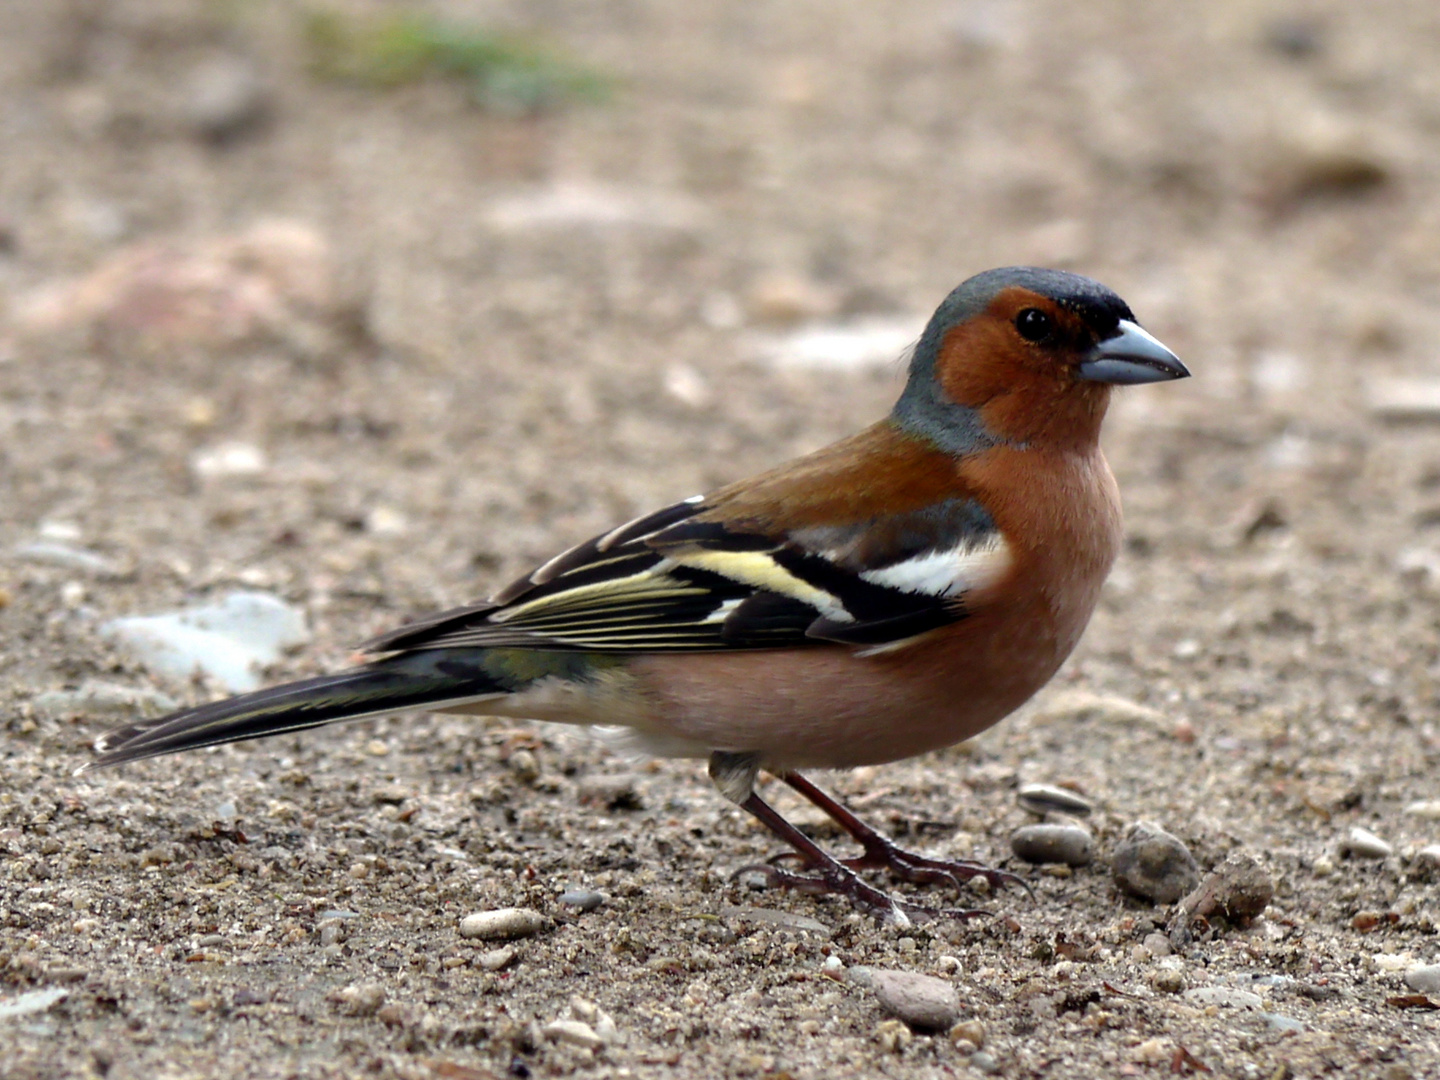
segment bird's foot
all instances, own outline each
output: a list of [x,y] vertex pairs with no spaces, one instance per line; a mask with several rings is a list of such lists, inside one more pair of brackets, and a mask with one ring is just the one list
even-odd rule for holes
[[781,868],[774,859],[766,863],[747,865],[736,871],[731,880],[752,872],[763,875],[767,888],[788,888],[809,894],[836,894],[847,899],[858,909],[876,919],[879,923],[903,928],[919,923],[943,919],[965,920],[990,916],[990,912],[980,909],[933,909],[894,897],[868,884],[850,867],[840,862],[819,866],[812,875]]
[[864,854],[839,861],[853,870],[873,868],[884,869],[899,880],[916,884],[947,884],[960,891],[973,879],[982,879],[993,889],[1011,885],[1021,887],[1033,901],[1034,895],[1028,883],[1017,875],[975,861],[934,859],[902,848],[886,837],[877,833],[863,841]]
[[[966,882],[981,878],[993,889],[1005,885],[1019,885],[1033,899],[1033,892],[1023,879],[1011,873],[968,860],[938,860],[906,850],[861,820],[849,809],[798,773],[790,772],[782,776],[783,780],[832,819],[862,847],[862,855],[839,861],[851,870],[884,869],[897,879],[914,884],[946,884],[962,892]],[[787,854],[772,862],[795,858],[808,868],[817,866],[815,855],[819,850],[813,843],[799,844],[787,835],[796,850],[794,854]]]
[[[1028,883],[1014,874],[968,860],[943,860],[930,858],[901,848],[883,836],[876,834],[865,841],[865,851],[862,855],[836,860],[851,872],[866,869],[883,869],[899,880],[914,884],[936,884],[949,885],[959,893],[965,891],[965,884],[973,879],[982,879],[993,889],[1007,884],[1019,886],[1033,899],[1033,893]],[[806,855],[797,851],[779,853],[768,860],[768,864],[777,867],[782,863],[795,862],[805,866],[813,865]]]

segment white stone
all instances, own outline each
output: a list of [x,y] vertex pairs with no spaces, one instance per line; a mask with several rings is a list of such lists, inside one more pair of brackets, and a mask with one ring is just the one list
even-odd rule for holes
[[262,670],[279,660],[285,650],[309,642],[310,634],[301,611],[268,593],[234,592],[211,604],[158,615],[120,618],[103,624],[99,630],[153,671],[177,681],[189,680],[198,670],[229,692],[244,692],[259,688]]
[[467,915],[459,924],[460,937],[484,940],[501,940],[532,936],[544,928],[546,919],[538,912],[527,908],[503,908]]
[[923,322],[911,317],[873,317],[844,322],[810,324],[788,334],[758,339],[756,350],[761,359],[778,369],[825,371],[850,371],[899,366],[923,330]]

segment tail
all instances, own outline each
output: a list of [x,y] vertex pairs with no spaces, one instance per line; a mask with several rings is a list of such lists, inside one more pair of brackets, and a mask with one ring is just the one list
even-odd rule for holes
[[417,708],[442,709],[504,696],[515,688],[486,671],[484,650],[426,650],[395,656],[337,674],[306,679],[180,711],[164,717],[113,729],[94,741],[98,756],[78,771],[83,772],[180,751],[318,727],[328,724]]

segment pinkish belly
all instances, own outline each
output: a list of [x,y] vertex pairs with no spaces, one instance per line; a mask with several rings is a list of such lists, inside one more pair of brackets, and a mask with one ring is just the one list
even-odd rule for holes
[[862,656],[842,647],[790,651],[643,657],[630,667],[652,704],[659,725],[666,733],[716,749],[759,752],[774,767],[849,767],[893,761],[951,745],[986,730],[1024,702],[1051,677],[1068,650],[1051,641],[1004,642],[991,635],[979,635],[984,646],[964,634],[947,633],[896,653]]

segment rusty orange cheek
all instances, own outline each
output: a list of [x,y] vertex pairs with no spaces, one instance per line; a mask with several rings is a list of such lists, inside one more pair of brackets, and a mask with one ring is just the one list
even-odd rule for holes
[[945,394],[957,404],[980,409],[991,403],[1002,404],[1001,399],[1016,399],[1034,404],[1048,400],[1072,387],[1073,381],[1054,358],[1036,355],[1032,350],[1016,341],[1013,329],[1007,321],[985,318],[957,326],[947,334],[938,357],[937,377]]

